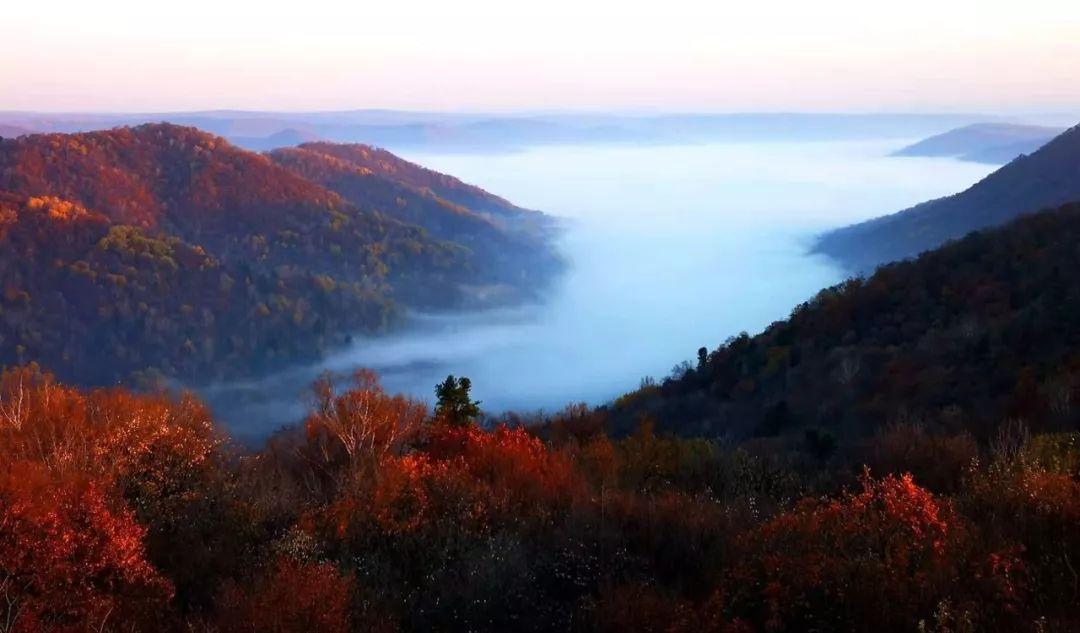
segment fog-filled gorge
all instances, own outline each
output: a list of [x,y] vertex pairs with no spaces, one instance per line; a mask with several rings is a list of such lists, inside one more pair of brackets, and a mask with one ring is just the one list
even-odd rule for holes
[[878,141],[630,147],[626,146],[539,147],[516,153],[431,154],[401,150],[405,158],[472,183],[520,205],[567,219],[559,247],[570,266],[542,304],[480,313],[412,316],[405,330],[379,339],[360,340],[315,367],[298,369],[255,383],[220,385],[202,391],[238,435],[261,435],[301,417],[305,386],[322,370],[344,373],[361,366],[379,371],[387,388],[430,400],[434,383],[451,373],[472,378],[475,396],[487,412],[553,410],[572,402],[602,403],[636,386],[643,376],[661,378],[702,345],[712,348],[739,331],[757,332],[827,286],[842,280],[845,273],[828,260],[805,253],[809,241],[819,231],[887,213],[965,188],[992,170],[990,166],[936,158],[890,158],[887,154],[908,142],[893,139]]

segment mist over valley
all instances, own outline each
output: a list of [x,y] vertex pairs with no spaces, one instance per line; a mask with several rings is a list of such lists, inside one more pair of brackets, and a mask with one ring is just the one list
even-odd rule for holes
[[561,218],[563,228],[556,247],[568,266],[541,301],[489,311],[458,313],[412,313],[399,331],[375,338],[362,337],[313,366],[293,369],[260,381],[219,384],[200,390],[236,434],[259,436],[303,417],[306,405],[302,396],[319,372],[330,371],[343,378],[360,366],[377,370],[387,388],[430,401],[434,385],[448,374],[469,376],[486,413],[554,411],[571,402],[604,403],[638,384],[646,375],[660,380],[701,346],[713,347],[744,330],[754,334],[821,290],[844,279],[849,274],[828,258],[807,253],[816,234],[964,188],[987,174],[992,167],[945,158],[893,158],[888,155],[913,139],[889,139],[636,146],[590,145],[540,146],[510,153],[398,151],[406,159],[457,177],[522,206]]

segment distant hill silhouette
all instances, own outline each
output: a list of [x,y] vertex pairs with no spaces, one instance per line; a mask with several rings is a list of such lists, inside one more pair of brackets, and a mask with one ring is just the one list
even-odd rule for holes
[[512,114],[424,112],[381,110],[363,110],[332,112],[221,111],[158,113],[0,113],[0,123],[38,132],[80,132],[162,121],[195,127],[224,137],[248,149],[263,151],[307,142],[306,135],[334,142],[361,143],[397,149],[408,147],[441,148],[457,151],[514,151],[526,147],[549,145],[615,144],[693,144],[711,142],[804,141],[851,139],[915,138],[989,119],[981,114],[849,114],[811,113],[611,114],[573,113],[543,114]]
[[1062,132],[1061,128],[1002,123],[981,123],[958,128],[926,139],[897,151],[893,156],[932,157],[955,157],[962,160],[992,164],[1006,164],[1022,154],[1029,154],[1037,150]]
[[294,128],[288,128],[265,136],[240,136],[234,135],[227,137],[230,142],[242,148],[254,151],[266,151],[279,148],[296,146],[306,142],[322,141],[320,136],[312,132]]
[[1029,156],[1019,157],[963,192],[917,205],[909,209],[830,232],[821,237],[814,251],[831,256],[853,271],[866,273],[882,263],[910,257],[974,230],[1002,224],[1022,214],[1080,200],[1080,125],[1066,131]]

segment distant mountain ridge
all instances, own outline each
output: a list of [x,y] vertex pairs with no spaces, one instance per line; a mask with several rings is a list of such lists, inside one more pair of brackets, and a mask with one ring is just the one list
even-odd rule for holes
[[832,231],[822,236],[814,247],[814,251],[833,257],[851,271],[867,273],[880,264],[913,256],[975,230],[1000,225],[1020,215],[1080,200],[1080,125],[1066,131],[1029,156],[1021,156],[961,193],[923,203],[903,211]]
[[315,139],[344,143],[362,143],[395,149],[419,147],[464,151],[512,151],[531,146],[572,144],[681,143],[842,140],[918,137],[969,124],[995,119],[982,114],[870,114],[769,112],[763,113],[667,113],[643,114],[558,113],[499,114],[360,110],[335,112],[281,112],[219,111],[129,114],[0,112],[0,122],[38,132],[77,132],[162,121],[200,128],[224,137],[245,148],[260,151],[292,146]]
[[[512,301],[537,292],[560,267],[545,235],[525,235],[500,228],[468,208],[451,204],[386,175],[358,181],[344,195],[306,177],[297,166],[237,148],[218,136],[166,123],[89,133],[30,135],[0,143],[0,363],[40,361],[71,381],[93,384],[158,376],[207,380],[255,372],[299,360],[316,358],[354,333],[378,333],[391,325],[404,307],[444,309],[486,301]],[[434,219],[442,214],[470,219],[453,230],[438,231]],[[477,295],[474,288],[501,287],[501,293]]]
[[1063,132],[1062,128],[1004,123],[978,123],[933,136],[901,149],[892,155],[897,156],[924,157],[955,157],[961,160],[993,164],[1006,164],[1020,155],[1032,153]]

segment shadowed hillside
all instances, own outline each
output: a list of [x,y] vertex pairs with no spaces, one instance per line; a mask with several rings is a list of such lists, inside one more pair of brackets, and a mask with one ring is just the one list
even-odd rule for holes
[[697,367],[689,366],[661,385],[647,386],[616,401],[615,409],[627,429],[641,413],[655,416],[661,428],[684,434],[732,435],[736,437],[800,434],[809,429],[823,429],[849,440],[870,434],[891,422],[915,422],[952,431],[965,430],[983,438],[1007,418],[1035,421],[1048,428],[1074,427],[1080,414],[1071,404],[1080,393],[1080,289],[1074,277],[1080,266],[1080,204],[1019,218],[1005,227],[976,233],[909,261],[884,266],[868,279],[854,279],[826,290],[756,336],[737,336],[712,352],[700,351]]

